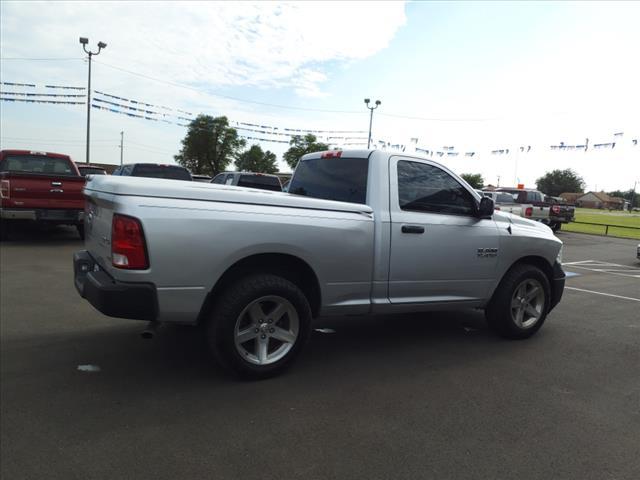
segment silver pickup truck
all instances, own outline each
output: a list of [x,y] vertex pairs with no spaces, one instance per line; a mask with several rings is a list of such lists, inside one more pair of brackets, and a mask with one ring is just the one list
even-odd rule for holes
[[484,309],[489,327],[507,338],[527,338],[536,332],[562,297],[565,276],[561,267],[562,244],[545,225],[496,211],[490,198],[481,198],[469,185],[445,167],[429,160],[383,151],[328,151],[306,155],[300,160],[287,193],[199,183],[128,177],[94,176],[86,183],[85,249],[74,254],[75,286],[80,294],[105,315],[133,319],[203,325],[213,354],[221,364],[246,377],[261,378],[277,374],[293,361],[310,335],[312,319],[319,316],[383,314],[469,308]]

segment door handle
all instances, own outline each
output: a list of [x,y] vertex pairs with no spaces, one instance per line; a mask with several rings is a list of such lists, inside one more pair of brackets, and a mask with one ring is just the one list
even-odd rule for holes
[[421,226],[411,225],[403,225],[401,229],[402,233],[420,234],[424,233],[425,229]]

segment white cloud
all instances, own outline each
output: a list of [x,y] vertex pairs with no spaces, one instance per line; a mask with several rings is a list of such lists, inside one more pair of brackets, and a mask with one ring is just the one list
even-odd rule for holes
[[404,3],[398,2],[381,3],[339,2],[254,3],[242,2],[79,2],[56,3],[17,2],[3,4],[3,56],[76,56],[80,54],[77,39],[78,35],[89,36],[92,45],[101,39],[109,44],[100,60],[149,75],[162,74],[173,81],[210,87],[232,86],[291,87],[302,96],[321,96],[321,83],[328,80],[321,63],[329,61],[349,61],[368,57],[387,46],[397,30],[405,23]]

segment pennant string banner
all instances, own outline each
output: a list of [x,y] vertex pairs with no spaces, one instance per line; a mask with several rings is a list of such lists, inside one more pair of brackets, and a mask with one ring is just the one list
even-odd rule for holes
[[137,100],[129,99],[99,91],[95,90],[94,89],[94,93],[110,98],[118,100],[146,106],[154,108],[160,108],[171,111],[176,111],[188,115],[193,116],[193,114],[189,112],[182,110],[178,109],[174,109],[164,106],[157,105],[151,104]]
[[4,82],[0,82],[4,85],[12,86],[29,87],[35,88],[37,86],[34,84],[20,83],[10,82],[6,82],[2,81]]
[[76,98],[83,98],[87,96],[84,94],[64,94],[42,93],[36,93],[18,92],[14,92],[0,91],[0,95],[18,96],[41,97],[63,97],[67,98],[71,97]]
[[39,103],[52,104],[66,104],[85,105],[87,102],[65,101],[52,100],[30,99],[14,98],[0,97],[0,101],[17,102]]
[[86,87],[68,86],[61,86],[49,85],[45,85],[45,88],[60,89],[65,89],[82,90],[86,90]]

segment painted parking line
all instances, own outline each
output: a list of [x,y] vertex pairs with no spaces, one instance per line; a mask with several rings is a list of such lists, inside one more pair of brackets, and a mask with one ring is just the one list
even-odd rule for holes
[[640,269],[632,266],[592,260],[586,260],[582,261],[562,263],[564,266],[568,266],[571,268],[579,269],[599,273],[604,273],[612,275],[621,276],[632,278],[640,278]]
[[608,293],[600,292],[572,287],[565,286],[565,290],[571,290],[576,291],[593,294],[611,297],[621,299],[638,302],[640,302],[640,299],[631,297],[627,297]]

